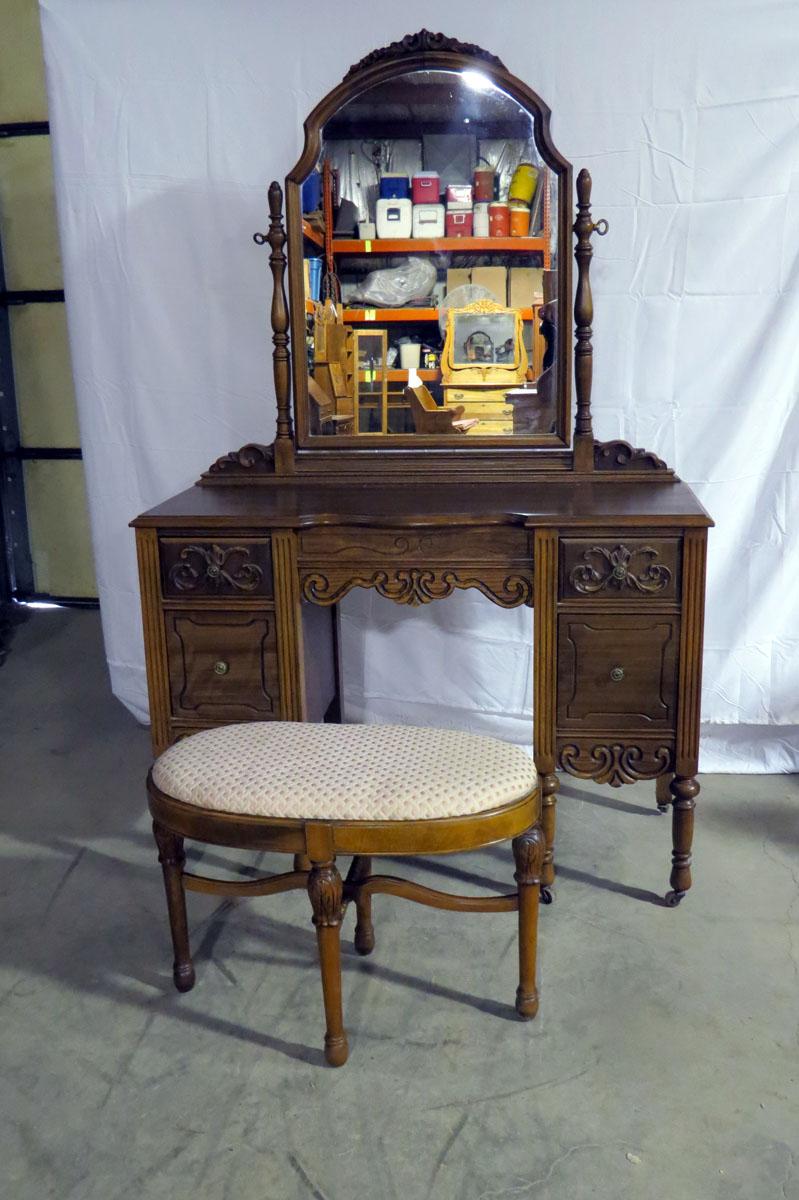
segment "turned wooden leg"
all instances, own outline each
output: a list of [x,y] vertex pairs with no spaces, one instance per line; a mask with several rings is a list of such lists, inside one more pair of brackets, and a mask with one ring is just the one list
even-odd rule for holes
[[545,839],[545,850],[541,878],[541,901],[546,904],[551,903],[553,898],[551,888],[555,879],[554,850],[556,827],[556,807],[559,782],[557,775],[552,772],[541,776],[542,808],[541,822]]
[[539,1001],[536,979],[538,914],[543,863],[545,858],[545,838],[541,825],[536,825],[514,839],[512,845],[516,868],[514,877],[518,886],[519,940],[519,985],[517,989],[515,1006],[518,1014],[525,1019],[532,1019],[538,1011]]
[[306,854],[295,854],[293,861],[293,870],[296,872],[311,871],[311,860]]
[[656,778],[656,801],[658,810],[662,815],[667,812],[672,800],[670,785],[674,777],[672,773],[661,775]]
[[347,1037],[343,1024],[341,983],[340,930],[342,918],[342,905],[343,887],[340,875],[333,861],[313,863],[308,880],[308,891],[313,911],[313,922],[316,926],[326,1023],[325,1044],[325,1058],[331,1066],[341,1066],[347,1061],[348,1053]]
[[677,906],[692,885],[691,868],[691,851],[693,836],[695,798],[701,790],[696,778],[675,776],[671,782],[670,788],[673,798],[672,837],[673,841],[672,868],[670,879],[671,890],[666,897],[666,903],[670,906]]
[[195,984],[195,973],[191,959],[183,879],[185,856],[183,849],[183,838],[154,822],[153,830],[163,874],[174,953],[173,976],[175,987],[181,992],[188,992]]
[[373,951],[375,944],[374,931],[372,921],[372,894],[361,892],[356,885],[372,873],[371,857],[365,856],[356,856],[353,860],[347,875],[347,884],[353,886],[356,909],[356,923],[354,941],[355,948],[358,954],[365,956]]

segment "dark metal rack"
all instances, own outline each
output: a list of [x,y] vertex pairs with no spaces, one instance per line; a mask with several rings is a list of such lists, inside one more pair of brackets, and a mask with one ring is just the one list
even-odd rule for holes
[[[78,447],[25,447],[21,446],[13,366],[9,308],[25,304],[64,303],[63,289],[7,290],[0,241],[0,531],[4,551],[0,560],[0,603],[46,601],[74,607],[96,607],[97,600],[40,593],[36,592],[29,539],[23,468],[24,461],[43,460],[80,460],[83,454]],[[0,139],[49,135],[49,121],[0,123]]]

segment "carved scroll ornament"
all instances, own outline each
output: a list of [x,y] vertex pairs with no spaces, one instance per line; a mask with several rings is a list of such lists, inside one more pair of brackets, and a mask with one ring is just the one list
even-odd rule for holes
[[451,569],[441,572],[427,568],[401,568],[391,571],[383,569],[362,574],[350,574],[346,572],[309,572],[302,578],[302,590],[304,598],[316,604],[329,605],[335,603],[355,587],[372,588],[380,595],[397,603],[416,606],[448,597],[457,589],[475,588],[495,603],[506,608],[532,604],[532,580],[522,575],[497,576],[495,580],[487,578],[490,572],[484,572],[484,578],[468,575],[461,575]]
[[470,56],[504,69],[504,65],[499,58],[474,44],[464,43],[440,33],[436,33],[423,29],[416,33],[404,36],[401,40],[393,42],[372,52],[350,68],[345,76],[346,80],[356,73],[381,63],[399,60],[412,54],[434,52],[449,52]]
[[594,470],[599,471],[667,471],[672,473],[668,465],[653,452],[638,448],[623,440],[604,442],[594,441]]
[[643,747],[618,743],[608,744],[596,744],[589,746],[570,743],[561,748],[559,756],[561,768],[576,777],[590,779],[602,784],[607,783],[615,787],[643,780],[651,780],[672,769],[673,754],[671,747],[664,745],[648,745]]
[[249,560],[250,552],[245,546],[223,547],[214,544],[210,546],[190,545],[181,548],[179,559],[169,570],[169,581],[179,592],[190,592],[203,585],[210,585],[218,589],[225,584],[237,591],[250,592],[257,588],[263,579],[263,569]]
[[[608,589],[621,590],[626,587],[645,594],[655,594],[667,588],[672,578],[672,571],[666,566],[655,562],[659,552],[651,547],[642,547],[631,550],[621,543],[612,549],[597,544],[583,554],[584,562],[573,567],[569,575],[569,583],[580,594],[593,594]],[[640,557],[649,561],[640,562],[637,569],[633,561]]]
[[275,467],[273,445],[247,444],[236,451],[232,451],[218,458],[210,467],[206,475],[224,474],[228,475],[243,474],[273,474]]

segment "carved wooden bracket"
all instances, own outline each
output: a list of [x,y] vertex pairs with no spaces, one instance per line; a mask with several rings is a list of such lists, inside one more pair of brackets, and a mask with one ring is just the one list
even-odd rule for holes
[[594,441],[594,470],[599,471],[663,471],[673,475],[673,471],[653,452],[638,448],[623,440],[616,440],[606,442]]
[[[642,593],[655,594],[668,587],[673,574],[666,565],[654,563],[660,552],[651,547],[642,547],[631,550],[619,543],[613,550],[597,544],[583,553],[584,562],[573,567],[569,575],[569,583],[580,594],[592,594],[608,589],[628,588]],[[649,560],[641,563],[637,574],[633,561],[639,556]]]
[[651,780],[673,769],[673,750],[671,746],[648,743],[641,745],[606,744],[596,743],[592,740],[591,744],[571,741],[561,746],[559,752],[559,766],[571,775],[616,787],[642,780]]
[[416,606],[451,596],[455,590],[475,588],[493,602],[505,608],[532,605],[532,576],[482,569],[480,575],[464,574],[457,571],[415,568],[382,569],[360,574],[349,569],[307,571],[301,579],[302,594],[307,601],[322,605],[332,605],[356,587],[376,590],[380,595],[397,603]]
[[498,57],[473,44],[460,42],[441,33],[433,33],[425,28],[416,33],[407,35],[400,40],[391,43],[370,53],[350,68],[344,78],[348,79],[354,74],[378,64],[400,59],[421,53],[438,52],[448,52],[476,58],[503,69],[504,65]]
[[274,446],[250,443],[236,451],[232,451],[218,458],[203,475],[204,479],[222,474],[226,476],[237,475],[247,475],[274,474],[275,468]]

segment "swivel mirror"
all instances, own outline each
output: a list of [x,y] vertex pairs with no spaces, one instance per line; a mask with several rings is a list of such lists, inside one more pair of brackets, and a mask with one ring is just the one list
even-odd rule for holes
[[[496,445],[509,438],[521,446],[566,447],[570,441],[571,178],[569,164],[553,149],[548,130],[549,110],[533,92],[484,52],[449,46],[363,60],[308,117],[303,157],[286,179],[295,414],[298,447],[399,448],[421,444]],[[385,359],[363,367],[357,348],[363,333],[371,330],[385,346]],[[377,378],[382,382],[379,406],[362,400]],[[320,340],[319,325],[334,327]]]

